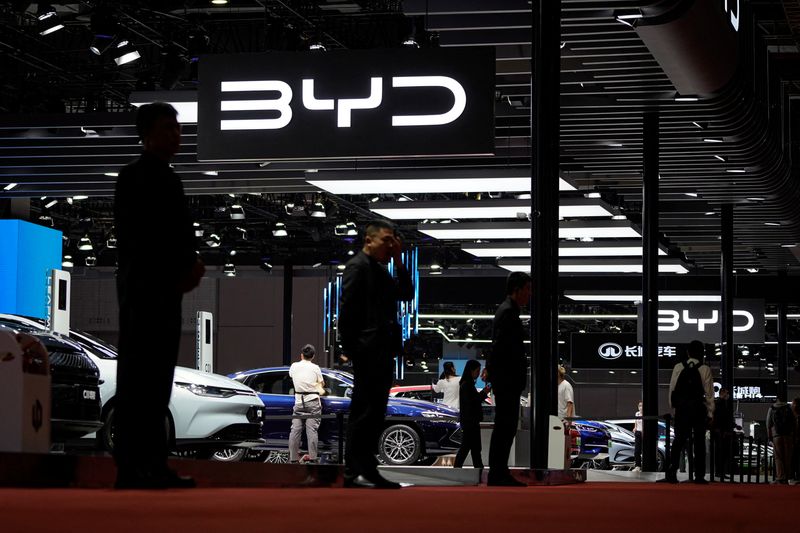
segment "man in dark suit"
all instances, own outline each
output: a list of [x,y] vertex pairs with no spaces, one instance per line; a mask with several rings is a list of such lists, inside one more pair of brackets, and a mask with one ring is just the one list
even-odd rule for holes
[[117,288],[120,314],[120,332],[116,390],[114,456],[117,466],[117,489],[145,489],[195,486],[192,479],[181,477],[167,467],[168,443],[168,408],[180,338],[182,294],[196,288],[204,273],[204,266],[197,256],[191,218],[180,180],[168,163],[180,148],[180,130],[175,109],[167,103],[143,105],[137,113],[137,130],[144,148],[141,158],[121,170],[116,185],[114,211],[118,250]]
[[520,317],[521,306],[529,304],[531,289],[531,278],[527,273],[513,272],[507,278],[506,291],[507,297],[499,307],[493,319],[492,342],[492,351],[487,363],[487,379],[491,382],[495,404],[495,420],[490,443],[488,484],[495,486],[525,486],[512,477],[508,468],[508,458],[517,430],[520,406],[520,395],[526,387],[527,369],[527,359],[524,347],[524,340],[529,336],[522,324]]
[[[398,302],[412,300],[414,295],[411,277],[401,261],[402,246],[394,226],[387,221],[377,220],[366,225],[363,249],[348,262],[344,271],[338,328],[345,353],[353,365],[354,383],[346,439],[345,486],[385,488],[399,488],[399,484],[388,481],[378,473],[376,456],[380,435],[384,428],[386,407],[393,377],[394,358],[402,352],[402,336],[398,318]],[[394,260],[396,281],[385,266],[390,260]]]

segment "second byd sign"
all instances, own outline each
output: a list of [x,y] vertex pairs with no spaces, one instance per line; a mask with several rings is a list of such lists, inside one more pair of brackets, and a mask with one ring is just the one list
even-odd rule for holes
[[[707,343],[719,343],[722,335],[722,314],[720,302],[659,302],[658,321],[658,342],[686,343],[697,340]],[[736,299],[734,303],[733,320],[734,343],[763,343],[765,338],[764,325],[764,301],[756,299]],[[638,337],[641,342],[642,335],[641,304],[639,308]]]
[[383,50],[315,52],[279,52],[259,54],[203,56],[200,61],[198,140],[198,158],[205,161],[220,160],[316,159],[362,157],[490,154],[494,152],[494,92],[495,62],[494,49],[473,48],[469,50]]

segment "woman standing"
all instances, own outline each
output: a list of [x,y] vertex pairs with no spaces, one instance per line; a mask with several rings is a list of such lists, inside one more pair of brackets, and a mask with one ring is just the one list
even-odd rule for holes
[[443,370],[438,382],[432,386],[435,393],[443,393],[443,403],[449,407],[459,410],[459,381],[453,363],[448,361],[444,363]]
[[482,419],[482,403],[486,398],[490,390],[488,385],[479,392],[476,388],[475,383],[481,372],[481,363],[476,360],[468,360],[460,380],[460,423],[462,431],[462,442],[455,459],[454,467],[461,468],[467,456],[471,451],[474,468],[483,468],[481,453],[480,423]]

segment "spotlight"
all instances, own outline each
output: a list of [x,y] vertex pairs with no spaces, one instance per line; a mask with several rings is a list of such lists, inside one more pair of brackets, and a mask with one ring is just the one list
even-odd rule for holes
[[279,222],[275,224],[275,227],[272,231],[273,236],[276,237],[284,237],[288,236],[288,232],[287,231],[284,223],[280,222]]
[[346,235],[349,236],[357,236],[358,234],[357,228],[355,223],[353,222],[347,222],[346,227],[347,228]]
[[116,38],[114,35],[110,35],[98,34],[93,39],[89,49],[94,54],[99,56],[106,52],[113,44]]
[[272,272],[273,266],[273,265],[269,263],[267,259],[262,259],[260,262],[259,266],[262,270],[268,274]]
[[349,256],[353,256],[355,255],[355,251],[353,250],[348,250],[347,255]]
[[226,263],[223,268],[223,272],[225,276],[231,277],[235,277],[236,275],[236,268],[234,264],[232,263]]
[[204,233],[204,231],[199,223],[195,222],[194,221],[193,225],[195,237],[203,237]]
[[45,36],[65,28],[52,5],[46,4],[39,4],[37,13],[37,17],[39,26],[39,33],[41,36]]
[[211,233],[207,238],[205,242],[208,246],[212,248],[216,248],[220,246],[221,242],[221,238],[216,234]]
[[85,265],[88,267],[95,267],[97,262],[97,258],[93,255],[90,255],[85,258]]
[[285,204],[284,208],[287,215],[292,215],[295,208],[295,204],[292,202],[290,202]]
[[70,268],[74,267],[74,264],[71,255],[65,255],[63,258],[62,263],[62,267],[65,268]]
[[231,257],[235,257],[237,255],[237,251],[234,249],[230,251],[229,254]]
[[139,53],[133,45],[129,41],[123,40],[117,44],[113,54],[115,63],[119,66],[127,64],[139,59],[141,57]]
[[5,191],[9,191],[15,188],[18,184],[16,183],[9,183],[2,189]]
[[410,37],[403,41],[402,46],[414,49],[419,48],[419,44],[417,42],[413,37]]
[[116,249],[117,247],[117,240],[113,232],[114,231],[111,231],[107,239],[106,244],[107,248],[112,249]]
[[337,268],[340,271],[344,271],[346,269],[346,265],[344,264],[339,264],[338,263]]
[[323,52],[327,50],[325,46],[320,42],[314,42],[309,46],[309,50],[314,51],[323,51]]
[[45,205],[45,208],[49,209],[56,205],[58,202],[58,200],[54,200],[56,199],[52,200]]
[[93,245],[87,233],[80,240],[78,246],[78,250],[84,251],[88,251],[93,250]]
[[241,220],[245,219],[245,214],[244,210],[242,206],[238,204],[235,204],[230,207],[230,218],[234,220]]
[[313,218],[326,218],[326,214],[324,205],[320,202],[316,202],[308,209],[309,215]]

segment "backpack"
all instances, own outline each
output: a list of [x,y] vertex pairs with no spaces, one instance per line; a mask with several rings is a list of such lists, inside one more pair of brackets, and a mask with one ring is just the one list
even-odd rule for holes
[[789,436],[794,433],[795,425],[795,417],[789,404],[785,404],[785,405],[778,407],[773,414],[774,433],[779,436]]
[[705,393],[699,371],[699,365],[685,363],[683,369],[679,375],[676,385],[671,397],[673,407],[677,410],[696,410],[700,408],[705,401]]

